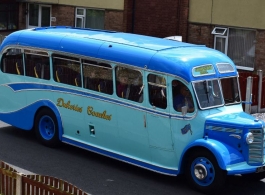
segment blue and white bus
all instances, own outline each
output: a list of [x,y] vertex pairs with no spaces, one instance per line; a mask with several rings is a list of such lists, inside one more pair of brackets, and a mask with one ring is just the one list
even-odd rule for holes
[[45,146],[54,147],[63,142],[153,171],[164,174],[174,176],[181,174],[185,174],[190,184],[198,190],[210,193],[222,186],[227,175],[241,174],[257,180],[264,178],[264,123],[243,111],[238,79],[238,73],[233,62],[227,56],[220,52],[203,46],[139,35],[118,32],[66,27],[60,26],[17,31],[6,37],[0,48],[1,69],[0,74],[0,120],[24,130],[34,130],[37,137]]

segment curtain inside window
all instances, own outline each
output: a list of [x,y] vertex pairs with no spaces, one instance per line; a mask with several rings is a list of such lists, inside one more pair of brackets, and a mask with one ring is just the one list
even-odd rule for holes
[[86,12],[86,18],[85,27],[88,28],[100,29],[104,29],[104,19],[105,17],[104,10],[97,10],[87,9]]
[[250,68],[254,68],[255,50],[255,31],[242,29],[229,29],[228,44],[228,50],[227,54],[234,62],[237,66],[241,66]]

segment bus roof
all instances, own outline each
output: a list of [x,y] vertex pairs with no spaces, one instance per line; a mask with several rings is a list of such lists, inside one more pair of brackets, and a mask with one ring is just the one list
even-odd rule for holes
[[[208,75],[204,76],[203,79],[225,76],[237,75],[235,66],[231,60],[224,54],[216,50],[210,49],[203,45],[197,45],[147,36],[119,32],[90,29],[84,29],[61,26],[54,27],[43,27],[18,31],[13,33],[6,37],[1,46],[0,51],[2,51],[5,47],[13,45],[19,45],[25,47],[45,48],[49,50],[69,53],[117,62],[127,64],[160,72],[163,72],[179,76],[189,82],[193,80],[202,79],[201,77],[195,77],[191,74],[194,67],[202,65],[211,64],[215,67],[215,74]],[[228,63],[232,65],[235,70],[232,72],[220,74],[215,66],[217,63]]]

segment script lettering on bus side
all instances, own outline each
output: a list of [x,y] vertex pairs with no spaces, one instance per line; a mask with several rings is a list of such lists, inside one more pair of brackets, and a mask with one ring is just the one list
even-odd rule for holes
[[110,122],[112,115],[107,115],[107,111],[105,110],[102,112],[98,112],[94,111],[93,107],[92,106],[88,106],[87,109],[87,114],[95,117],[101,118],[107,120],[109,120]]
[[65,108],[71,110],[78,112],[82,113],[80,112],[82,112],[82,107],[79,107],[76,103],[76,105],[70,103],[72,102],[68,101],[66,104],[63,98],[58,98],[57,101],[57,106]]

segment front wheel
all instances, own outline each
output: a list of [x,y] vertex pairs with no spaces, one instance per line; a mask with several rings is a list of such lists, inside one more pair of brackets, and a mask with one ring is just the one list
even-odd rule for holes
[[43,109],[36,115],[35,122],[35,132],[38,139],[41,143],[49,147],[57,147],[60,141],[59,140],[58,123],[55,115],[51,110],[47,109]]
[[216,192],[216,190],[220,188],[224,185],[226,178],[226,172],[220,168],[213,154],[208,151],[204,150],[200,151],[197,151],[191,154],[188,159],[187,164],[185,167],[185,171],[186,177],[188,181],[192,186],[194,188],[204,193],[211,193]]

